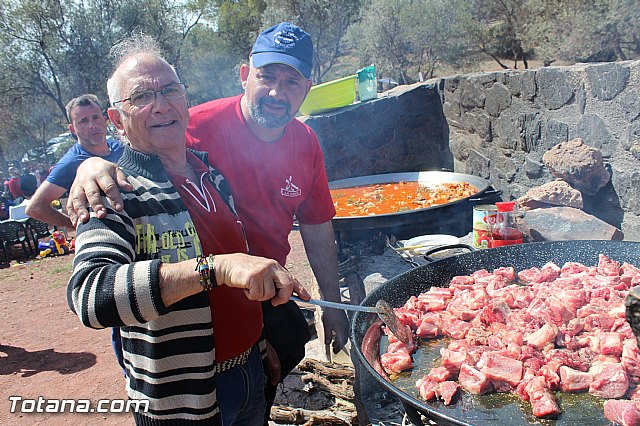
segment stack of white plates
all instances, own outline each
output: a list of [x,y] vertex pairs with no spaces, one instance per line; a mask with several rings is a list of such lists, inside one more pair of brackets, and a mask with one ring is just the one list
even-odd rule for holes
[[432,234],[430,235],[424,235],[415,237],[408,240],[404,241],[403,245],[412,255],[421,255],[433,248],[441,246],[457,244],[460,243],[460,238],[451,235],[441,234]]

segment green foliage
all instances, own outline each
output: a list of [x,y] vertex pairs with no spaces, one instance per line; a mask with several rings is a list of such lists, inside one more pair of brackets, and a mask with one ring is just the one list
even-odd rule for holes
[[640,1],[633,0],[474,0],[474,12],[472,19],[477,23],[469,33],[473,41],[480,50],[490,56],[503,67],[507,67],[500,59],[513,59],[515,68],[519,59],[525,61],[535,56],[547,64],[560,60],[571,63],[578,62],[623,60],[640,55],[640,41],[638,37],[640,22]]
[[64,106],[68,100],[82,93],[95,93],[101,100],[106,101],[106,80],[112,70],[108,51],[114,43],[134,31],[143,31],[157,39],[166,52],[166,57],[179,68],[183,41],[210,5],[206,0],[186,2],[177,0],[144,0],[140,2],[126,2],[119,0],[11,0],[0,5],[0,39],[4,48],[0,53],[0,106],[3,119],[0,123],[0,143],[7,158],[19,158],[28,148],[41,145],[52,136],[61,132],[66,125]]
[[[640,40],[638,36],[640,32],[640,3],[636,0],[586,0],[578,1],[574,0],[568,4],[562,3],[558,10],[567,18],[568,25],[558,29],[563,36],[555,48],[556,58],[571,62],[583,61],[581,62],[623,60],[636,57],[640,54]],[[553,46],[543,45],[540,50],[546,49],[554,52]]]
[[[332,76],[328,80],[332,79],[336,76],[330,74],[339,64],[341,58],[348,54],[344,41],[344,37],[351,24],[357,19],[361,4],[361,0],[269,0],[262,21],[262,29],[284,21],[291,22],[301,27],[310,34],[314,43],[314,61],[312,73],[312,79],[317,83],[324,82],[327,76]],[[355,73],[356,69],[352,68],[342,76]]]
[[247,60],[252,46],[260,28],[262,14],[266,8],[266,2],[263,0],[243,0],[231,1],[227,0],[219,2],[217,19],[218,25],[218,34],[223,40],[228,48],[236,54],[240,60]]
[[0,3],[0,119],[0,160],[21,158],[28,149],[44,145],[47,139],[66,130],[64,104],[73,97],[90,91],[106,102],[106,80],[112,71],[109,55],[111,45],[136,30],[154,36],[189,88],[190,101],[193,105],[213,99],[240,93],[239,64],[245,62],[258,31],[281,21],[289,21],[299,25],[311,34],[315,48],[313,79],[317,83],[354,73],[357,69],[374,63],[381,77],[390,77],[402,83],[435,76],[442,72],[476,69],[476,62],[491,59],[504,68],[528,67],[533,58],[544,63],[635,59],[640,57],[640,0],[139,0],[6,0]]
[[193,30],[192,34],[185,40],[184,54],[182,64],[181,79],[189,86],[188,91],[190,105],[196,105],[210,100],[233,95],[241,93],[239,70],[238,65],[242,60],[225,39],[217,34],[212,28],[200,26]]
[[427,78],[433,76],[438,66],[443,62],[454,63],[461,61],[467,51],[467,43],[464,34],[464,14],[467,9],[466,2],[461,0],[372,0],[361,7],[361,19],[348,30],[348,41],[354,56],[358,58],[360,65],[374,63],[380,75],[389,76],[404,84],[416,81],[420,72]]

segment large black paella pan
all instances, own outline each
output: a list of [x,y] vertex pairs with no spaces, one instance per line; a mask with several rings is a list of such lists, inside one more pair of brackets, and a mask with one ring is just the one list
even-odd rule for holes
[[471,231],[472,221],[472,210],[474,205],[492,203],[499,200],[500,192],[493,190],[485,179],[472,175],[443,171],[421,171],[370,175],[333,181],[328,183],[331,189],[338,189],[376,184],[404,182],[417,182],[424,186],[434,186],[445,183],[467,182],[477,189],[477,193],[467,197],[451,202],[418,209],[394,213],[363,216],[341,217],[335,217],[332,221],[333,228],[343,240],[365,240],[376,231],[389,235],[394,235],[399,239],[411,237],[422,234],[449,234],[459,236],[464,235]]
[[[617,261],[640,265],[640,243],[615,241],[561,241],[518,245],[473,252],[447,258],[409,271],[391,279],[370,293],[361,304],[372,307],[380,299],[384,299],[395,307],[402,306],[410,296],[417,295],[433,286],[446,286],[455,275],[467,275],[479,269],[491,270],[504,266],[513,266],[517,271],[533,267],[541,267],[549,260],[561,266],[566,262],[578,262],[588,265],[597,265],[598,255],[602,253]],[[370,375],[383,386],[398,396],[405,406],[410,406],[440,424],[465,425],[518,425],[537,424],[560,425],[609,425],[603,414],[603,400],[585,394],[559,395],[558,400],[563,412],[557,420],[542,420],[534,417],[527,405],[515,397],[502,394],[493,394],[473,396],[462,391],[452,405],[445,406],[439,401],[425,401],[420,398],[415,387],[415,381],[426,373],[424,368],[392,382],[382,377],[365,359],[362,349],[363,337],[377,317],[357,311],[353,319],[351,336],[357,357],[364,364],[365,373]],[[433,350],[425,349],[422,360],[416,360],[416,365],[431,363],[430,357],[436,358],[440,345]],[[384,350],[384,337],[380,343]]]

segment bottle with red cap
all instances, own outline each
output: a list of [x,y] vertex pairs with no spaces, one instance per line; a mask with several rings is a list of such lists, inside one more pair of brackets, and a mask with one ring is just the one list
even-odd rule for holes
[[492,240],[491,243],[491,247],[498,247],[508,245],[519,244],[523,244],[523,234],[519,226],[516,221],[515,210],[515,201],[510,201],[506,202],[496,202],[497,212],[496,221],[492,228],[491,233]]

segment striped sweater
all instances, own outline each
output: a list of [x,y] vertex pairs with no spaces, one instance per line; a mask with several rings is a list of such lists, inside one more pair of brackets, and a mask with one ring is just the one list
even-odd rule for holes
[[[134,188],[133,192],[123,193],[124,211],[119,213],[109,208],[107,218],[100,220],[93,216],[87,223],[78,225],[73,273],[68,285],[67,294],[69,306],[79,317],[84,325],[92,328],[121,327],[125,367],[127,371],[127,392],[131,399],[149,399],[149,412],[135,420],[140,424],[190,424],[197,423],[216,424],[220,418],[216,397],[214,366],[215,354],[210,306],[206,292],[196,294],[168,307],[163,304],[159,288],[159,269],[161,262],[178,262],[201,254],[200,243],[190,216],[158,158],[137,152],[127,147],[119,163]],[[233,211],[233,201],[220,174],[210,167],[210,179]],[[196,153],[207,164],[206,153]]]

